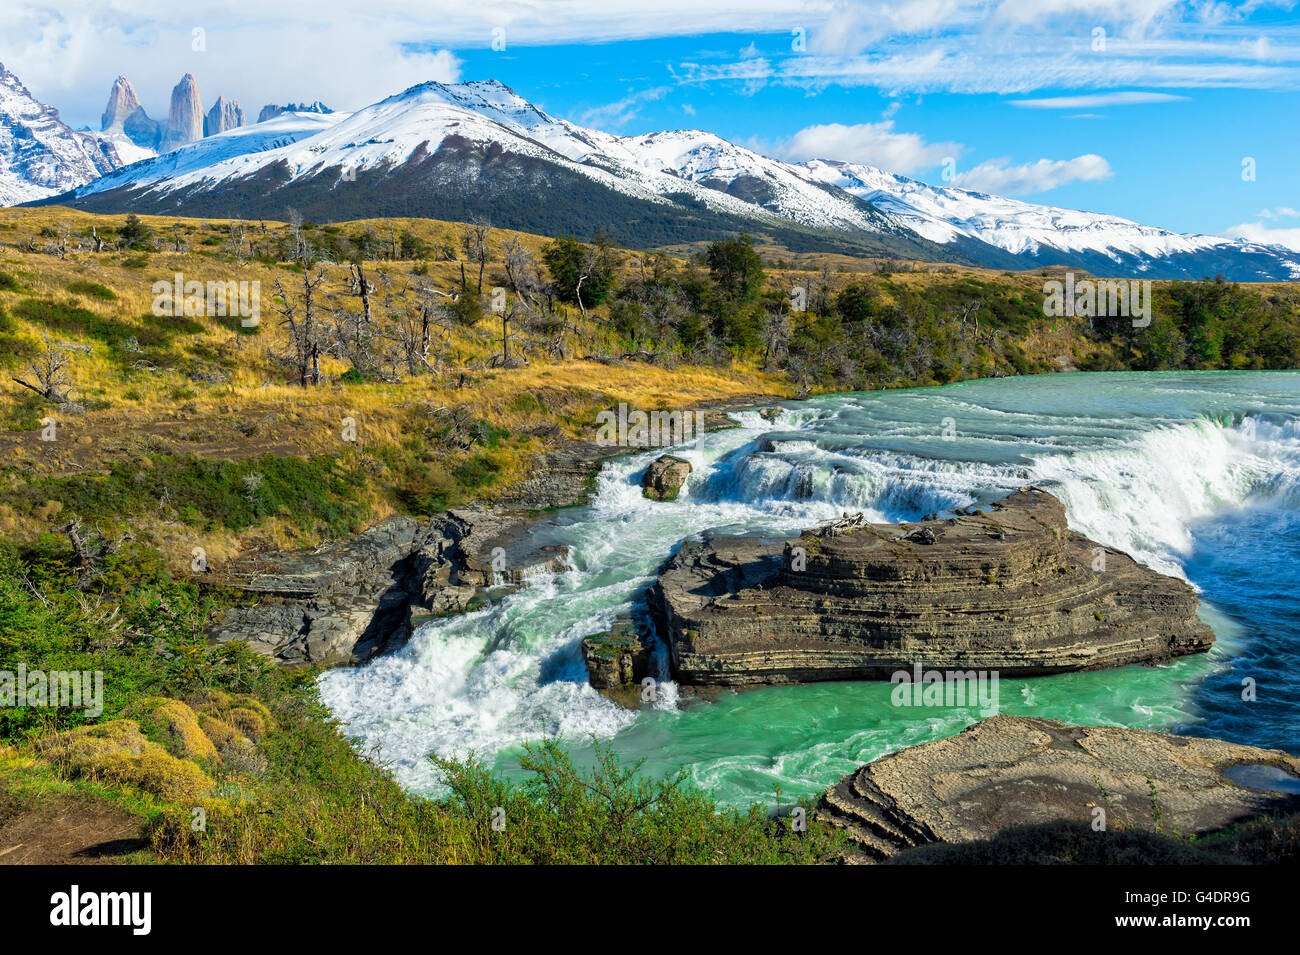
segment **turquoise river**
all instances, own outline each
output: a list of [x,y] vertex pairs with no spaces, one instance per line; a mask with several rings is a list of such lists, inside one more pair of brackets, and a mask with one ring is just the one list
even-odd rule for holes
[[[1170,664],[1001,682],[999,711],[1087,723],[1153,728],[1291,749],[1300,747],[1300,484],[1300,374],[1279,372],[1069,374],[977,381],[930,389],[844,394],[782,404],[784,412],[772,422],[751,411],[737,414],[742,427],[709,434],[672,451],[694,465],[686,490],[675,503],[648,502],[639,491],[639,476],[663,448],[618,457],[604,467],[589,505],[562,512],[543,532],[570,547],[571,571],[541,580],[473,613],[425,623],[402,649],[360,668],[330,671],[319,681],[323,700],[363,746],[380,754],[407,788],[432,795],[442,792],[428,754],[477,753],[513,775],[522,743],[560,736],[580,761],[589,761],[594,738],[656,774],[684,768],[724,803],[771,802],[777,785],[786,799],[815,793],[859,765],[898,748],[948,736],[981,717],[972,709],[894,707],[888,683],[830,683],[761,689],[683,703],[671,681],[659,687],[659,702],[634,712],[618,707],[588,687],[577,644],[623,615],[644,617],[644,594],[659,565],[683,539],[710,529],[789,535],[846,512],[863,512],[874,521],[913,521],[931,512],[990,501],[1025,483],[1043,486],[1063,499],[1072,527],[1160,571],[1185,577],[1202,593],[1202,615],[1219,637],[1213,652]],[[1253,681],[1255,700],[1242,699],[1245,680]]]

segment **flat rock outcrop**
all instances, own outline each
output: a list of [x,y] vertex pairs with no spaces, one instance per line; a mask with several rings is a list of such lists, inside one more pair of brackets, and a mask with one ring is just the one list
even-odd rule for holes
[[[1105,830],[1140,829],[1190,835],[1213,831],[1273,811],[1293,811],[1299,798],[1284,789],[1300,785],[1300,760],[1286,753],[1227,742],[1116,727],[1074,726],[1048,719],[997,714],[952,737],[900,750],[863,766],[826,791],[816,814],[845,830],[857,849],[851,861],[879,861],[913,846],[987,839],[1008,827],[1063,819],[1105,824]],[[1236,781],[1275,775],[1280,782],[1261,788]]]
[[674,678],[688,684],[737,686],[842,679],[887,679],[895,672],[913,668],[997,671],[1004,676],[1029,676],[1164,660],[1209,649],[1214,634],[1196,615],[1198,600],[1190,585],[1141,566],[1126,555],[1071,532],[1059,500],[1032,486],[1007,496],[988,509],[907,525],[872,524],[853,517],[807,532],[795,541],[720,536],[685,544],[665,565],[648,598],[661,635],[668,641]]
[[530,532],[533,526],[517,517],[473,507],[450,511],[426,522],[396,515],[353,537],[309,550],[245,558],[222,570],[216,580],[258,599],[256,603],[231,607],[209,631],[210,638],[219,643],[238,640],[283,665],[357,665],[406,641],[419,618],[463,611],[485,598],[489,589],[526,586],[533,578],[565,569],[567,553],[562,546],[534,544]]
[[663,455],[650,464],[647,468],[642,481],[643,492],[646,497],[662,501],[672,501],[677,498],[691,471],[690,461],[669,455]]

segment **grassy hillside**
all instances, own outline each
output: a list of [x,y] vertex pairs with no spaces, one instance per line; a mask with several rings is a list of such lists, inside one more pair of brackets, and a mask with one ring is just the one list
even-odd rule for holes
[[[1300,360],[1300,300],[1294,287],[1157,282],[1156,318],[1148,329],[1120,320],[1044,319],[1041,275],[800,254],[735,238],[659,254],[420,219],[365,220],[338,225],[104,216],[46,207],[0,213],[0,670],[103,670],[105,707],[97,717],[55,707],[0,708],[0,832],[34,832],[23,844],[58,843],[41,820],[96,819],[109,831],[143,829],[132,859],[186,861],[819,861],[837,851],[834,834],[769,822],[770,808],[724,813],[679,777],[649,781],[608,759],[592,777],[577,773],[554,745],[532,753],[533,783],[509,786],[472,761],[443,765],[454,795],[441,803],[406,797],[390,779],[379,754],[358,754],[316,700],[311,671],[279,671],[241,645],[207,646],[202,628],[231,598],[191,565],[196,546],[216,563],[258,549],[311,545],[357,531],[389,513],[429,514],[472,499],[490,501],[531,471],[536,454],[595,436],[596,413],[622,401],[647,410],[738,399],[941,383],[972,377],[1077,368],[1296,367]],[[248,327],[238,315],[156,309],[155,282],[170,286],[178,272],[184,281],[260,283],[260,321]]]

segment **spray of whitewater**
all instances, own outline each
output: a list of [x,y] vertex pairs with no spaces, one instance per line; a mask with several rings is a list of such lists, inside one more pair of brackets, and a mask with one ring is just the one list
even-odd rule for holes
[[[1300,508],[1300,434],[1294,377],[1242,395],[1206,388],[1192,376],[1162,380],[1161,390],[1128,393],[1138,375],[1119,378],[1112,392],[1097,394],[1094,376],[1054,376],[908,392],[822,398],[793,407],[773,423],[745,412],[739,428],[704,436],[672,452],[692,462],[692,474],[678,502],[650,502],[640,493],[639,475],[660,451],[617,459],[601,472],[593,499],[564,529],[573,567],[468,615],[425,623],[401,650],[361,668],[329,672],[319,681],[323,701],[366,745],[377,746],[402,783],[422,793],[440,791],[428,754],[508,754],[527,741],[559,736],[579,746],[595,736],[666,765],[689,765],[697,781],[733,799],[759,798],[777,781],[789,792],[812,791],[865,757],[953,732],[970,719],[958,713],[901,724],[885,710],[861,710],[877,703],[873,686],[857,684],[760,691],[702,706],[678,708],[676,688],[666,682],[655,710],[622,710],[588,686],[578,647],[581,637],[607,629],[619,615],[644,613],[643,594],[661,562],[683,538],[717,527],[731,533],[789,534],[852,510],[878,521],[912,520],[952,508],[985,504],[1028,482],[1043,486],[1063,499],[1072,526],[1160,571],[1183,576],[1199,522],[1243,508]],[[1159,725],[1191,719],[1183,690],[1146,682],[1125,719]],[[1112,698],[1116,675],[1049,684],[1077,688],[1057,702],[1057,712],[1087,720],[1089,693]],[[786,698],[813,709],[795,720],[783,709],[775,717],[765,709]],[[762,712],[769,725],[758,740],[749,740],[738,728]],[[1055,695],[1027,687],[1026,704]],[[771,727],[778,719],[794,720],[783,736]]]

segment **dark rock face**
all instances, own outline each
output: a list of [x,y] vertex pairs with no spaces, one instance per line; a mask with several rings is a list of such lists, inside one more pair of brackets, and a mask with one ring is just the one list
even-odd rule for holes
[[614,697],[621,702],[628,691],[639,692],[641,680],[649,674],[650,654],[629,623],[625,623],[610,632],[590,636],[582,639],[581,652],[589,673],[589,682],[593,688],[603,691],[621,691]]
[[192,74],[186,73],[173,90],[171,96],[169,117],[165,132],[162,138],[161,151],[168,151],[189,142],[204,138],[204,115],[196,80]]
[[1215,637],[1196,615],[1198,600],[1188,584],[1142,567],[1126,555],[1070,532],[1060,502],[1043,490],[1028,487],[997,502],[991,510],[913,525],[874,525],[852,518],[806,533],[794,541],[718,537],[686,545],[667,562],[649,597],[660,631],[669,643],[673,672],[678,682],[734,686],[839,679],[885,679],[918,663],[925,668],[998,671],[1002,676],[1028,676],[1160,661],[1207,650]]
[[855,862],[882,860],[910,847],[939,842],[953,843],[989,838],[1006,827],[1065,819],[1086,821],[1096,828],[1103,817],[1106,829],[1157,829],[1156,808],[1162,830],[1187,835],[1213,831],[1273,810],[1293,811],[1297,797],[1271,790],[1243,787],[1224,775],[1234,767],[1266,765],[1300,784],[1300,760],[1279,750],[1266,750],[1213,739],[1201,739],[1126,728],[1070,726],[1055,720],[999,715],[973,725],[954,737],[908,748],[873,761],[829,788],[818,805],[817,815],[844,829],[856,845]]
[[649,498],[662,501],[671,501],[677,498],[691,471],[691,464],[683,459],[668,455],[663,455],[650,464],[643,477],[642,485],[644,495]]
[[135,144],[142,147],[157,150],[160,146],[162,135],[162,125],[149,117],[142,107],[129,114],[123,125],[123,133]]
[[491,586],[526,586],[535,576],[564,570],[566,555],[563,547],[533,545],[526,522],[477,507],[451,511],[424,523],[402,515],[386,519],[353,538],[308,551],[241,560],[225,576],[225,583],[262,598],[258,604],[231,608],[208,633],[217,642],[240,640],[283,665],[357,665],[404,642],[412,634],[414,617],[464,611]]
[[228,130],[244,126],[244,114],[238,102],[226,100],[224,96],[219,95],[213,106],[204,119],[203,128],[203,133],[205,137],[219,134]]

